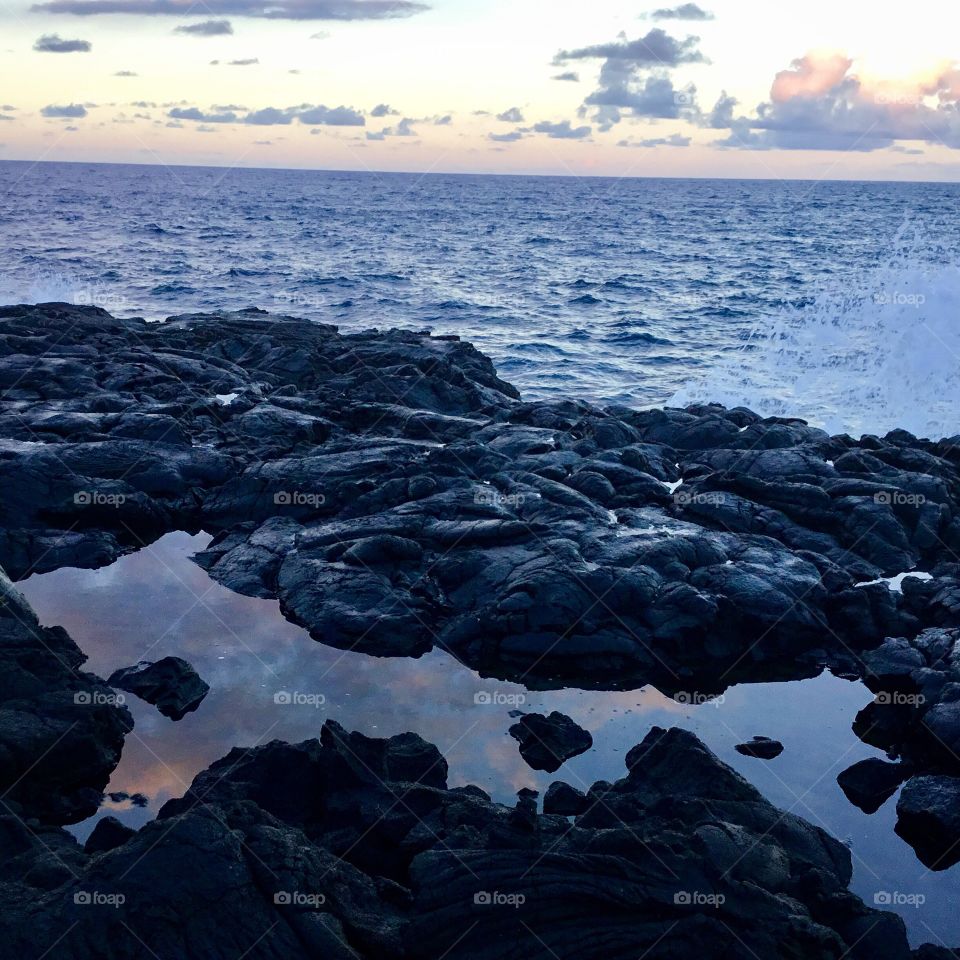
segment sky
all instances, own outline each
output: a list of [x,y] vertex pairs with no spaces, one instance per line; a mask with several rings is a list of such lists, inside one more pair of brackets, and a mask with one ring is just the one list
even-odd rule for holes
[[802,5],[753,0],[649,4],[604,0],[177,0],[5,0],[0,7],[0,158],[331,169],[572,175],[937,180],[960,180],[960,5],[942,0],[915,0],[909,5],[847,0],[806,0]]

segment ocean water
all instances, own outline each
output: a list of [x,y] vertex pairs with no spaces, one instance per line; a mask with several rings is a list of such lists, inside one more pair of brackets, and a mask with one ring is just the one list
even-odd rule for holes
[[158,319],[188,311],[259,307],[339,324],[343,329],[404,327],[460,334],[493,357],[501,373],[528,397],[570,396],[640,406],[708,400],[748,405],[760,412],[801,416],[835,431],[882,432],[899,426],[932,438],[960,433],[960,274],[956,254],[960,232],[960,184],[937,184],[503,177],[4,162],[0,164],[0,232],[3,254],[0,302],[59,300],[100,304],[114,313]]

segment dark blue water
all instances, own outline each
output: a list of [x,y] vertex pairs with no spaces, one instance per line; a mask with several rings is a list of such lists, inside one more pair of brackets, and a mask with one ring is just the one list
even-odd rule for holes
[[[638,405],[661,404],[672,397],[747,402],[764,411],[800,413],[831,426],[853,430],[908,426],[927,433],[951,433],[960,394],[955,363],[942,368],[944,355],[960,355],[955,313],[960,282],[941,274],[960,237],[960,187],[952,184],[911,184],[461,176],[0,162],[1,301],[61,299],[98,303],[115,313],[159,318],[182,312],[256,306],[341,324],[344,328],[401,326],[462,334],[494,357],[501,373],[530,397],[566,395]],[[788,346],[768,340],[789,306],[801,308],[800,336]],[[895,267],[886,260],[905,221],[918,232]],[[853,289],[868,301],[869,311],[843,301]],[[902,381],[914,391],[884,393],[884,384]],[[937,276],[916,273],[917,263],[936,266]]]

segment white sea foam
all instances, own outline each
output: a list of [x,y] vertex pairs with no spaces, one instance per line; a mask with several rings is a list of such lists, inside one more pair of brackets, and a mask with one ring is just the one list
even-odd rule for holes
[[758,323],[745,347],[710,367],[702,379],[687,384],[670,399],[671,406],[714,401],[730,406],[744,405],[763,415],[798,415],[832,432],[883,433],[899,427],[932,439],[960,434],[960,264],[953,253],[925,245],[917,228],[905,224],[897,234],[884,261],[862,275],[844,276],[814,292],[814,303],[798,309],[787,309]]

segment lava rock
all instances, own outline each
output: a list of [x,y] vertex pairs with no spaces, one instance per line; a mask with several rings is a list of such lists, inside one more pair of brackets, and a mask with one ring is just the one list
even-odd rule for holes
[[780,742],[764,736],[754,736],[751,740],[735,745],[735,750],[742,755],[765,760],[772,760],[781,754],[784,748]]
[[[534,791],[521,791],[516,809],[494,803],[478,788],[446,789],[421,768],[418,781],[385,778],[391,756],[428,755],[436,749],[411,735],[376,741],[331,726],[322,740],[236,749],[198,776],[183,798],[167,803],[157,819],[112,849],[87,856],[62,831],[37,839],[11,816],[0,822],[0,836],[16,837],[16,855],[0,864],[2,956],[38,956],[53,949],[62,960],[94,960],[108,942],[112,960],[140,960],[146,943],[156,955],[198,960],[319,956],[350,960],[522,957],[538,960],[635,960],[636,956],[685,957],[748,956],[818,960],[912,960],[901,918],[868,907],[847,889],[852,871],[850,850],[822,830],[775,807],[688,731],[654,728],[630,753],[633,763],[624,779],[590,787],[591,806],[571,825],[559,816],[536,814]],[[43,850],[54,850],[70,868],[39,869]],[[91,907],[91,891],[113,899]]]
[[868,758],[854,764],[839,774],[836,780],[849,801],[867,814],[873,814],[894,794],[901,783],[911,775],[909,765],[888,763],[878,758]]
[[548,788],[544,796],[543,809],[545,814],[554,814],[564,816],[576,816],[582,813],[586,809],[588,802],[586,795],[581,791],[562,781],[554,781]]
[[71,824],[95,814],[110,776],[120,758],[124,737],[134,725],[129,712],[100,678],[81,669],[86,657],[61,627],[41,627],[33,609],[0,570],[0,791],[5,805],[20,804],[28,817],[43,824]]
[[927,775],[910,778],[904,786],[897,803],[897,815],[896,832],[913,847],[920,861],[931,870],[944,870],[960,862],[960,778],[946,776]]
[[169,656],[155,662],[143,661],[135,666],[120,669],[111,674],[107,681],[111,686],[127,691],[156,706],[160,713],[174,721],[180,720],[186,714],[196,710],[210,689],[188,662],[178,657]]
[[553,710],[548,716],[536,713],[526,714],[515,724],[509,728],[509,733],[518,743],[521,756],[534,769],[554,772],[567,760],[589,750],[593,743],[590,733],[563,714]]
[[123,824],[115,817],[108,815],[98,821],[84,845],[84,849],[88,854],[99,853],[110,850],[122,845],[135,835],[137,831]]

